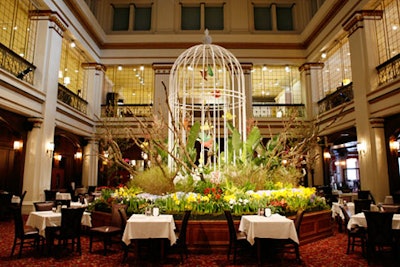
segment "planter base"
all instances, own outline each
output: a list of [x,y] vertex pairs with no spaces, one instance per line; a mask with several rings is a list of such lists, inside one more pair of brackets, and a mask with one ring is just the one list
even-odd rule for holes
[[[187,232],[187,245],[192,252],[210,252],[218,250],[226,251],[229,241],[229,235],[227,223],[225,219],[217,220],[200,220],[190,218],[188,223]],[[330,210],[324,210],[326,211],[309,212],[304,215],[300,230],[300,245],[316,241],[333,235],[333,224]],[[109,213],[93,211],[92,214],[92,224],[94,227],[102,225],[109,224],[111,219],[111,214]],[[179,229],[181,225],[181,220],[178,219],[174,222]],[[240,220],[235,220],[235,225],[237,230]]]

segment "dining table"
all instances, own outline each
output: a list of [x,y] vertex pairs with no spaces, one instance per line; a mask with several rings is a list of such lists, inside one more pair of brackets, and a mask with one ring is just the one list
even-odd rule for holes
[[[138,240],[145,239],[168,239],[171,246],[176,243],[177,238],[176,237],[175,230],[176,228],[173,216],[168,214],[161,214],[157,216],[148,215],[142,214],[132,214],[129,219],[128,219],[123,233],[122,240],[128,247],[133,239],[136,243],[135,248],[135,256],[138,257]],[[164,252],[164,242],[161,242],[161,258],[163,258]],[[123,256],[126,258],[126,255]]]
[[[61,225],[61,212],[47,211],[31,211],[26,222],[26,226],[30,226],[38,229],[41,236],[45,237],[46,229],[46,227],[56,227]],[[82,225],[85,226],[91,227],[92,226],[91,221],[91,217],[90,213],[85,211],[83,214],[82,219]]]
[[239,226],[239,230],[245,233],[247,237],[247,241],[252,245],[256,244],[257,250],[257,255],[258,263],[261,264],[261,250],[260,239],[290,239],[299,244],[299,240],[293,220],[279,214],[273,214],[270,216],[250,215],[246,215],[242,216],[240,222]]
[[[349,230],[355,225],[366,228],[367,226],[367,222],[365,216],[365,215],[362,211],[361,213],[353,214],[355,215],[351,216],[349,221],[347,225],[347,227]],[[392,225],[392,229],[396,230],[400,230],[400,214],[394,214],[393,216]]]

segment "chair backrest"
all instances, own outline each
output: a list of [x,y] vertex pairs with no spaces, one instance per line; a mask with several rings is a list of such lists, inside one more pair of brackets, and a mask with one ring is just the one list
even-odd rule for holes
[[343,214],[344,218],[344,226],[346,230],[347,228],[347,226],[350,219],[350,216],[348,210],[342,206],[339,206]]
[[294,220],[294,222],[297,234],[299,239],[300,239],[300,229],[301,225],[304,215],[304,210],[298,210],[296,214],[296,216]]
[[114,203],[112,204],[111,213],[111,226],[115,226],[116,227],[122,228],[121,219],[120,214],[119,214],[118,210],[122,208],[127,209],[127,205],[125,204],[118,204]]
[[364,211],[365,216],[367,223],[367,231],[368,241],[372,244],[384,246],[388,245],[392,245],[393,243],[394,234],[392,228],[393,213],[385,212]]
[[85,208],[64,208],[62,209],[61,210],[61,221],[60,234],[61,238],[69,239],[72,238],[78,237],[80,236],[81,228],[81,224],[82,218]]
[[14,219],[15,237],[22,238],[24,235],[24,223],[22,215],[22,211],[21,207],[18,207],[16,206],[11,208],[13,215]]
[[118,210],[121,220],[121,229],[125,229],[125,228],[128,218],[126,211],[126,209],[125,208],[122,208],[118,209]]
[[375,204],[375,200],[372,194],[371,194],[370,190],[359,190],[357,194],[358,194],[358,199],[367,199],[371,200],[372,203]]
[[371,207],[372,200],[368,199],[356,199],[354,200],[355,214],[360,213],[365,210],[370,210],[370,205]]
[[45,200],[48,201],[52,201],[56,200],[56,193],[59,191],[51,190],[44,190],[45,196]]
[[182,221],[181,228],[180,230],[178,239],[179,239],[181,243],[185,243],[186,241],[187,226],[188,224],[189,218],[191,214],[191,210],[186,210]]
[[35,202],[33,203],[36,211],[48,211],[52,210],[52,209],[55,205],[56,204],[52,201],[47,201],[43,202]]
[[20,201],[19,205],[22,206],[23,202],[24,199],[27,193],[26,189],[21,195],[20,197]]
[[236,231],[232,215],[230,210],[224,210],[225,216],[227,220],[229,233],[230,238],[231,242],[236,240]]

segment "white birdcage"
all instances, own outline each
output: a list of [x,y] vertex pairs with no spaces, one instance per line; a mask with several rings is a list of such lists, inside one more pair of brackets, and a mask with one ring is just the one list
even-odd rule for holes
[[[206,30],[203,43],[192,47],[183,52],[176,60],[171,70],[169,84],[168,102],[171,109],[169,120],[169,151],[178,158],[179,141],[185,143],[189,128],[197,121],[201,124],[201,129],[197,139],[200,147],[198,155],[202,155],[198,164],[206,165],[215,171],[220,170],[228,161],[229,150],[228,139],[232,133],[228,124],[234,127],[238,132],[242,141],[246,139],[246,104],[244,75],[241,65],[234,55],[225,48],[211,43],[211,38]],[[169,161],[169,167],[175,169],[175,160],[170,156]],[[240,152],[233,155],[233,159],[239,157]]]

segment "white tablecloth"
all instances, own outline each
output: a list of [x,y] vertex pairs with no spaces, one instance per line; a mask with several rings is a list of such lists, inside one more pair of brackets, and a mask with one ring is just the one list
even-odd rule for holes
[[[351,217],[346,228],[351,229],[352,225],[356,225],[364,227],[367,227],[367,222],[365,216],[363,212],[351,216]],[[392,227],[394,229],[400,229],[400,214],[394,214],[393,218]]]
[[[46,227],[50,227],[59,226],[61,225],[61,213],[59,213],[51,211],[36,211],[34,212],[30,212],[30,213],[26,222],[26,225],[34,227],[38,229],[40,235],[45,236],[45,231]],[[85,211],[82,217],[82,225],[88,226],[91,227],[91,218],[90,213],[86,212]]]
[[162,238],[168,238],[170,241],[171,246],[176,242],[175,227],[175,223],[172,215],[167,215],[163,214],[158,216],[147,216],[143,214],[134,214],[128,219],[123,235],[122,240],[125,244],[129,245],[132,239],[139,239]]
[[252,245],[255,243],[255,238],[287,239],[291,239],[297,243],[299,243],[297,234],[293,220],[287,218],[278,214],[274,214],[269,217],[254,215],[248,215],[242,216],[239,227],[239,231],[246,232],[248,242]]
[[[343,204],[339,204],[338,202],[332,202],[332,209],[331,207],[332,213],[332,218],[335,218],[338,214],[344,221],[344,216],[340,208],[340,206],[343,206]],[[353,202],[349,202],[345,204],[351,216],[352,215],[355,213],[355,207]]]
[[56,195],[56,200],[71,200],[71,194],[69,193],[63,193],[57,192]]

